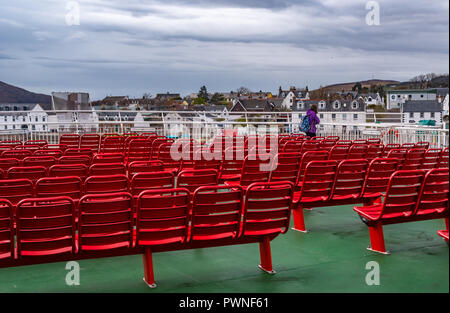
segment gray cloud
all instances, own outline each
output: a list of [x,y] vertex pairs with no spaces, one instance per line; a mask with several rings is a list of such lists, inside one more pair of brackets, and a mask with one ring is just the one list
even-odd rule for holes
[[312,88],[331,83],[375,78],[404,80],[423,72],[448,72],[448,0],[432,1],[380,0],[381,26],[369,26],[365,24],[366,1],[348,0],[291,1],[287,0],[226,0],[212,1],[200,0],[130,1],[109,0],[80,0],[80,26],[66,26],[65,21],[67,1],[53,0],[32,1],[18,0],[2,4],[0,15],[0,35],[2,46],[0,53],[0,80],[47,93],[56,90],[87,90],[97,99],[107,94],[126,94],[140,97],[144,92],[179,91],[185,94],[196,92],[203,83],[213,90],[229,91],[243,85],[256,90],[264,89],[275,90],[281,85],[308,85]]

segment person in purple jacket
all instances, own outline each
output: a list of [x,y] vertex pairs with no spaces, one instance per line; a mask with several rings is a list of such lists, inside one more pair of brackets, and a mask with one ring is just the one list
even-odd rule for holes
[[318,108],[316,104],[312,104],[310,109],[308,110],[306,114],[309,118],[310,126],[310,131],[305,134],[311,138],[317,137],[316,136],[316,131],[317,133],[316,126],[316,125],[320,124],[320,120],[318,116],[317,117]]

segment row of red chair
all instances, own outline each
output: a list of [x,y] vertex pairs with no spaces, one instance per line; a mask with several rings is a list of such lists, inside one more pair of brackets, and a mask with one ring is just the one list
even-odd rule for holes
[[8,200],[0,200],[0,266],[10,266],[140,253],[144,254],[144,271],[146,283],[152,287],[156,287],[153,271],[152,254],[158,252],[253,243],[260,243],[261,269],[273,274],[270,247],[270,242],[280,234],[286,233],[289,226],[293,190],[290,182],[260,183],[250,186],[245,194],[240,187],[227,188],[223,186],[199,187],[191,198],[189,190],[183,188],[145,191],[138,196],[136,223],[133,217],[134,200],[130,193],[87,195],[81,198],[78,204],[68,197],[34,198],[24,199],[18,203],[13,215],[13,206]]
[[84,181],[78,176],[44,177],[34,181],[22,178],[18,179],[0,180],[0,197],[6,199],[15,204],[26,198],[33,197],[69,196],[76,202],[84,195],[88,194],[129,192],[136,197],[143,191],[153,189],[182,188],[188,189],[193,193],[198,187],[205,186],[213,186],[218,184],[218,172],[214,170],[188,170],[180,172],[176,178],[173,173],[167,172],[160,172],[136,173],[130,178],[123,174],[111,175],[89,176]]

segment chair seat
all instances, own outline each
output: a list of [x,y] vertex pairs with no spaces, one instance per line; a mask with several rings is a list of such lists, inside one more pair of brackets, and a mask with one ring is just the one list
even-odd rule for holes
[[[376,221],[380,215],[382,211],[383,206],[382,204],[378,204],[378,205],[367,206],[361,207],[354,207],[354,211],[355,211],[361,216],[366,218],[371,221]],[[408,212],[395,212],[397,213],[393,213],[385,214],[382,218],[382,220],[386,220],[396,218],[403,217],[407,217],[411,214]]]
[[360,195],[359,193],[357,194],[351,194],[343,195],[333,196],[332,200],[343,200],[354,199],[358,199]]
[[294,192],[293,202],[296,203],[301,202],[299,203],[308,203],[321,202],[325,202],[327,201],[329,197],[328,196],[324,196],[310,197],[304,198],[300,201],[301,195],[301,191],[299,192]]

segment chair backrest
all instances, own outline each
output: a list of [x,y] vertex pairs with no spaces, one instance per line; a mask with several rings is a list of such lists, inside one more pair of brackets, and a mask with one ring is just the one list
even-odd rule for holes
[[51,177],[75,176],[80,177],[83,181],[88,175],[88,169],[89,169],[86,165],[82,164],[57,164],[50,167],[48,173],[50,178]]
[[449,148],[445,148],[441,153],[438,163],[437,167],[440,168],[449,168]]
[[320,140],[307,140],[302,144],[301,151],[302,154],[309,151],[315,151],[319,150],[320,142]]
[[73,199],[73,200],[77,200],[81,198],[83,193],[83,184],[81,178],[76,176],[68,176],[64,177],[45,177],[38,180],[35,185],[35,196],[41,198],[60,196],[67,196]]
[[268,182],[270,177],[271,170],[271,156],[268,154],[264,155],[248,155],[244,160],[241,173],[240,180],[240,186],[247,186],[253,183],[258,182]]
[[56,158],[58,158],[62,156],[63,155],[63,151],[62,150],[52,149],[40,149],[33,152],[33,156],[52,156]]
[[374,144],[381,144],[381,138],[369,138],[368,140],[367,138],[367,142],[369,145]]
[[296,185],[298,185],[302,182],[304,173],[307,166],[309,162],[314,161],[324,161],[328,160],[329,156],[329,152],[325,151],[307,151],[302,155],[300,165],[300,169],[298,173],[297,181]]
[[352,199],[356,199],[361,197],[363,188],[364,185],[368,167],[368,163],[367,159],[348,159],[340,162],[337,168],[336,173],[335,180],[333,185],[332,194],[330,199],[337,200]]
[[365,139],[355,139],[354,141],[353,139],[353,144],[368,144],[368,141]]
[[400,148],[400,144],[387,144],[384,146],[383,153],[383,157],[384,157],[388,156],[389,152],[394,149],[398,149]]
[[347,159],[348,152],[350,148],[350,145],[336,145],[332,147],[329,153],[329,160],[343,160]]
[[407,170],[405,171],[401,170],[396,172],[391,176],[383,203],[382,211],[378,217],[384,219],[406,217],[411,216],[416,210],[417,203],[425,176],[425,171],[421,170]]
[[322,161],[310,161],[306,166],[301,183],[301,191],[299,201],[304,203],[311,202],[325,201],[330,198],[334,183],[338,164],[337,161],[331,160],[326,160]]
[[109,193],[128,192],[129,188],[129,181],[126,175],[109,175],[107,176],[91,176],[86,179],[84,186],[85,194],[100,194]]
[[366,158],[370,161],[376,158],[382,157],[384,148],[384,145],[380,144],[369,144],[367,151]]
[[173,143],[164,143],[160,145],[159,146],[159,147],[157,159],[163,162],[165,170],[169,170],[178,173],[180,170],[182,166],[182,162],[181,155],[179,160],[174,159],[171,152],[172,146]]
[[401,148],[410,149],[415,147],[415,143],[405,143],[401,145]]
[[152,141],[151,146],[151,159],[157,159],[159,150],[159,146],[163,144],[168,142],[168,139],[166,138],[156,138],[156,139]]
[[93,154],[93,152],[91,148],[68,148],[68,149],[64,151],[64,156],[89,156],[92,160]]
[[5,171],[9,170],[11,167],[15,167],[20,166],[20,160],[15,158],[0,158],[0,169],[1,169]]
[[340,140],[340,137],[338,136],[327,136],[326,139],[333,140],[336,142]]
[[18,258],[27,257],[39,257],[48,255],[71,254],[75,254],[75,205],[72,199],[68,197],[54,197],[50,198],[32,198],[23,200],[17,204],[16,217],[17,249]]
[[417,142],[414,147],[415,148],[419,148],[423,149],[428,150],[430,146],[430,143],[428,142],[423,141],[421,142]]
[[28,150],[6,150],[2,152],[1,153],[0,157],[3,158],[14,158],[19,160],[23,160],[23,159],[32,155],[33,154],[32,151]]
[[[141,138],[135,138],[128,141],[126,153],[128,162],[139,161],[149,161],[151,157],[151,141],[148,139],[143,138],[139,137]],[[127,139],[127,140],[131,138],[134,138],[132,137],[128,138]]]
[[20,201],[24,199],[29,198],[34,196],[34,189],[33,182],[28,179],[8,179],[6,180],[0,180],[0,194],[2,199],[8,200],[14,205]]
[[123,154],[119,153],[103,153],[99,154],[97,154],[93,157],[92,164],[108,163],[122,163],[124,162],[124,158]]
[[56,158],[53,156],[32,156],[30,157],[26,157],[23,161],[23,166],[43,166],[46,168],[48,168],[53,165],[56,164]]
[[164,171],[164,165],[162,161],[158,160],[154,160],[150,161],[135,161],[128,164],[128,175],[130,179],[137,173],[145,173],[160,172]]
[[431,169],[436,168],[439,162],[439,159],[442,152],[442,149],[432,148],[427,150],[424,154],[422,163],[420,168],[423,169]]
[[210,146],[206,146],[208,147],[203,147],[196,150],[194,154],[194,169],[213,169],[219,171],[221,167],[222,163],[222,159],[223,153],[219,150],[214,150],[214,147]]
[[10,150],[14,149],[14,147],[22,145],[22,141],[18,140],[13,140],[9,141],[0,141],[0,151],[3,150]]
[[120,136],[109,136],[104,138],[104,139],[101,143],[101,150],[100,148],[101,153],[123,153],[124,151],[124,137]]
[[422,148],[411,148],[413,149],[409,149],[403,162],[401,169],[404,170],[413,170],[418,169],[420,168],[423,161],[426,150]]
[[17,253],[18,258],[27,257],[40,257],[48,255],[71,254],[75,254],[75,205],[72,199],[68,197],[53,197],[51,198],[33,198],[22,200],[17,204],[16,215]]
[[181,243],[185,242],[188,236],[189,226],[189,217],[190,205],[189,198],[190,192],[185,189],[165,189],[161,190],[148,190],[141,193],[137,201],[136,243],[138,246],[153,245],[161,245],[175,243]]
[[449,201],[449,168],[437,168],[431,170],[426,174],[414,214],[416,215],[431,214],[436,213],[441,214],[447,212],[447,217],[448,219]]
[[404,148],[397,148],[399,149],[394,149],[390,150],[387,156],[387,158],[394,158],[398,159],[399,164],[400,168],[406,157],[408,150]]
[[89,176],[93,176],[112,175],[118,175],[122,174],[125,175],[126,173],[126,168],[124,164],[122,163],[102,163],[98,164],[94,164],[90,166],[89,171]]
[[24,146],[30,146],[28,145],[35,146],[43,147],[46,146],[48,144],[47,140],[28,140],[24,142]]
[[130,186],[131,192],[134,196],[138,196],[142,192],[146,190],[155,189],[173,189],[175,186],[175,177],[173,173],[162,171],[164,172],[149,172],[137,173],[132,176]]
[[303,142],[304,141],[299,141],[291,140],[286,142],[285,142],[283,147],[282,148],[282,152],[286,152],[287,153],[291,152],[296,153],[301,153]]
[[13,205],[7,200],[3,198],[0,198],[0,260],[9,259],[14,259],[14,232],[13,209]]
[[59,144],[66,145],[68,149],[69,148],[77,148],[79,147],[80,139],[80,135],[76,134],[64,134],[60,136]]
[[100,143],[100,135],[96,134],[83,134],[80,139],[80,148],[88,148],[92,150],[92,151],[96,153],[99,151]]
[[376,158],[370,162],[365,180],[362,195],[363,193],[363,197],[367,197],[375,195],[383,194],[386,192],[389,180],[392,175],[398,168],[399,164],[398,159],[392,158]]
[[101,251],[122,248],[131,248],[133,244],[133,197],[128,193],[115,193],[109,194],[87,195],[81,198],[78,207],[78,243],[79,251]]
[[176,184],[176,188],[186,188],[192,193],[198,188],[202,186],[214,186],[218,184],[218,170],[206,169],[204,170],[184,170],[179,173],[177,177]]
[[246,191],[245,195],[244,214],[242,232],[242,236],[264,236],[281,233],[283,234],[287,232],[289,227],[293,196],[293,183],[286,181],[278,181],[280,182],[262,183],[256,183],[249,186]]
[[323,150],[330,151],[335,145],[337,141],[338,140],[327,139],[325,139],[321,141],[319,146],[319,150]]
[[8,179],[29,179],[34,182],[38,180],[40,178],[45,177],[47,173],[47,169],[45,167],[41,166],[30,166],[28,167],[14,167],[10,168],[7,172],[7,175]]
[[72,155],[70,156],[63,156],[58,159],[58,164],[68,164],[66,165],[75,164],[83,164],[87,166],[90,166],[91,162],[91,157],[87,155]]
[[241,224],[241,220],[243,212],[243,189],[239,186],[235,186],[231,188],[223,186],[218,186],[214,187],[201,187],[196,190],[193,197],[190,240],[195,241],[217,240],[227,238],[237,238],[240,232]]
[[273,164],[270,177],[270,182],[283,181],[289,181],[295,184],[297,179],[298,174],[300,167],[301,157],[300,153],[279,153],[274,159],[272,164]]
[[346,145],[350,146],[354,143],[353,142],[352,140],[341,140],[343,139],[339,140],[335,143],[338,145]]
[[[347,155],[347,159],[363,159],[367,157],[367,155],[368,145],[363,143],[354,143],[350,148]],[[357,141],[362,141],[360,140],[354,140]]]

